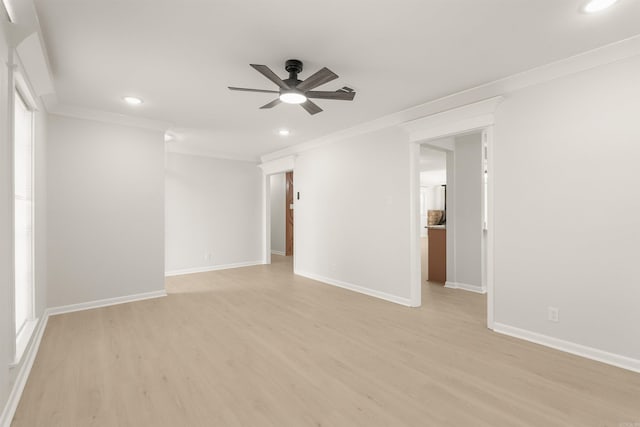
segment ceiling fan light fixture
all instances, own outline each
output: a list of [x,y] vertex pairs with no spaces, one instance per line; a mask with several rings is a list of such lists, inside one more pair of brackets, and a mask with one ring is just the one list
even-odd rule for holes
[[314,103],[311,99],[324,99],[348,101],[352,101],[357,93],[350,88],[344,86],[341,90],[333,91],[318,91],[314,89],[338,78],[338,75],[324,67],[304,80],[299,80],[298,75],[302,70],[303,65],[301,61],[292,59],[285,62],[285,69],[289,74],[289,79],[283,80],[268,67],[266,65],[254,64],[249,65],[273,83],[278,86],[278,90],[272,90],[256,89],[228,86],[229,90],[238,91],[269,93],[278,93],[279,97],[260,107],[260,109],[270,109],[282,103],[293,104],[300,105],[309,115],[314,115],[323,111],[318,105]]
[[596,13],[608,8],[614,5],[619,0],[590,0],[583,8],[584,13]]
[[307,97],[304,94],[297,91],[287,91],[280,94],[279,98],[282,102],[290,104],[301,104],[307,101]]

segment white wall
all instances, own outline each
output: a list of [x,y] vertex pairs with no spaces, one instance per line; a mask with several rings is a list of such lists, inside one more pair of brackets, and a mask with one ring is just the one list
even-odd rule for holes
[[[444,190],[441,184],[436,186],[420,186],[421,200],[420,225],[420,233],[422,237],[427,237],[428,214],[429,210],[445,210],[445,201]],[[441,183],[445,185],[445,182]]]
[[[519,91],[508,96],[497,112],[495,150],[495,318],[497,322],[640,360],[640,341],[638,333],[640,322],[640,283],[638,265],[640,257],[640,176],[638,165],[640,158],[640,57],[636,57]],[[547,306],[559,307],[559,324],[547,321]]]
[[387,129],[345,140],[302,153],[296,158],[295,171],[296,192],[300,192],[300,200],[295,200],[295,239],[296,273],[327,279],[337,284],[361,287],[368,292],[407,301],[410,296],[409,277],[409,240],[406,235],[409,230],[407,210],[409,203],[409,137],[401,130]]
[[435,186],[420,187],[424,190],[426,196],[425,211],[425,215],[427,210],[445,210],[445,199],[444,195],[445,193],[444,189],[441,185],[446,185],[446,181],[439,185]]
[[164,145],[162,132],[51,115],[49,122],[47,165],[49,208],[48,213],[49,288],[48,305],[52,307],[155,291],[164,290]]
[[171,274],[182,271],[227,266],[242,263],[260,263],[262,258],[261,239],[261,211],[262,207],[261,172],[255,163],[231,160],[227,160],[173,153],[166,153],[166,271]]
[[270,176],[270,198],[271,214],[270,218],[271,222],[271,251],[281,253],[286,253],[286,197],[286,173],[275,174]]
[[[455,137],[454,167],[455,187],[453,192],[455,199],[455,206],[453,223],[455,227],[454,245],[455,255],[455,268],[453,277],[448,276],[446,280],[482,288],[482,150],[481,133]],[[452,229],[448,225],[448,230]]]

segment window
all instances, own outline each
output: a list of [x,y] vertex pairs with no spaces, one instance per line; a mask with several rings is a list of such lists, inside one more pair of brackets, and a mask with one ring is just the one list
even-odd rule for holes
[[34,227],[33,212],[34,206],[33,191],[33,114],[20,91],[16,89],[14,99],[14,142],[13,146],[14,160],[14,289],[15,303],[14,307],[16,344],[16,359],[20,359],[29,340],[35,325],[34,316]]

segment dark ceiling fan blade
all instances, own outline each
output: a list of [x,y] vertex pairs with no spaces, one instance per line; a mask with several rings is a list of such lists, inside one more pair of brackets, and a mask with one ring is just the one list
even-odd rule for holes
[[282,102],[279,98],[276,98],[276,99],[266,104],[259,108],[261,109],[269,109],[274,107]]
[[267,78],[283,89],[290,89],[290,87],[271,70],[267,66],[263,65],[254,64],[250,64],[251,68],[252,67],[262,74]]
[[298,84],[296,88],[301,91],[307,91],[338,78],[338,76],[330,70],[325,67],[320,70],[306,79],[302,83]]
[[309,114],[313,115],[323,111],[320,107],[311,101],[309,100],[308,100],[301,104],[300,104]]
[[350,101],[354,99],[356,92],[336,91],[308,91],[304,94],[308,97],[306,98],[322,99],[345,100]]
[[271,93],[279,93],[279,91],[271,90],[254,89],[246,88],[232,87],[228,87],[228,89],[235,91],[243,91],[252,92]]

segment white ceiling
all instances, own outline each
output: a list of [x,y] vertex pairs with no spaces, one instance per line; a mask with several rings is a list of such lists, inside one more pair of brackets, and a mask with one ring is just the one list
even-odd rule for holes
[[[178,143],[232,156],[258,156],[337,131],[471,87],[627,38],[639,33],[640,0],[625,0],[600,15],[580,14],[581,0],[398,0],[391,2],[364,0],[310,2],[274,0],[35,0],[60,103],[173,123]],[[281,105],[271,110],[259,110],[260,106],[275,98],[270,94],[230,92],[227,85],[275,90],[275,85],[249,67],[250,63],[266,64],[284,78],[284,60],[294,58],[304,61],[303,79],[325,65],[341,77],[317,89],[331,91],[346,85],[358,91],[354,102],[320,100],[316,102],[326,111],[311,117],[299,106]],[[123,104],[120,97],[135,94],[146,102],[137,108]],[[291,129],[290,137],[280,137],[276,131],[283,127]]]

